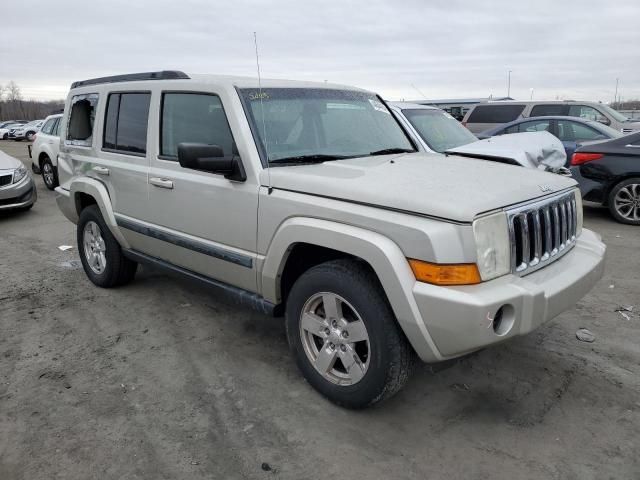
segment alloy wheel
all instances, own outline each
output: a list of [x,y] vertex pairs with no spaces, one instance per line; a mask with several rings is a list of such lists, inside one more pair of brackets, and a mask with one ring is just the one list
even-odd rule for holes
[[638,221],[640,220],[640,184],[632,184],[634,183],[623,186],[617,193],[614,198],[614,206],[619,215],[627,220]]
[[106,267],[106,246],[99,225],[93,221],[88,221],[83,230],[83,241],[84,253],[87,263],[93,272],[99,275],[103,273]]

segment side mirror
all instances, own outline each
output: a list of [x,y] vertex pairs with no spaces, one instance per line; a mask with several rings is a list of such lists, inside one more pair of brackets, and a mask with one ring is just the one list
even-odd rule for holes
[[598,117],[597,121],[600,123],[601,123],[608,126],[611,124],[611,121],[607,118],[603,116],[599,117]]
[[239,157],[231,156],[225,156],[222,148],[216,145],[203,144],[199,143],[180,143],[178,146],[178,161],[183,168],[198,170],[223,175],[228,179],[238,181],[246,181],[246,175],[241,161]]

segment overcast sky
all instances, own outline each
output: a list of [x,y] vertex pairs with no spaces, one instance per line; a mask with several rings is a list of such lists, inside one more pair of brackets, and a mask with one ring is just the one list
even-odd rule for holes
[[257,31],[263,77],[316,80],[350,84],[380,92],[386,99],[445,98],[507,95],[507,72],[511,70],[511,97],[528,100],[533,87],[533,99],[586,99],[612,101],[617,77],[620,81],[619,93],[625,99],[640,98],[640,0],[545,0],[527,1],[501,0],[310,1],[304,0],[262,2],[258,1],[157,0],[31,1],[4,4],[0,16],[0,85],[12,80],[20,85],[26,98],[64,98],[71,81],[99,76],[152,70],[177,69],[185,72],[256,75],[253,32]]

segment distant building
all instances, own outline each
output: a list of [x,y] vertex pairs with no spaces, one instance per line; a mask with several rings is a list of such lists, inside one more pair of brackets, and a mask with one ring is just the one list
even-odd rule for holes
[[459,120],[463,120],[462,119],[471,106],[481,103],[491,101],[496,101],[515,100],[508,96],[504,97],[467,98],[457,99],[413,100],[411,103],[434,106],[447,112]]

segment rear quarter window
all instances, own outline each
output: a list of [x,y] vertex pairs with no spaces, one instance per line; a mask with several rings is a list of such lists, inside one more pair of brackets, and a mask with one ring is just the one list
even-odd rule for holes
[[66,139],[68,144],[82,146],[91,146],[95,121],[96,109],[98,98],[98,94],[86,94],[82,95],[72,96],[69,120],[67,127],[67,132]]
[[536,105],[533,107],[529,116],[531,117],[544,116],[564,116],[568,115],[569,107],[568,105],[558,104],[544,104],[542,105]]
[[466,123],[493,123],[498,124],[510,122],[518,118],[518,117],[523,111],[525,107],[524,105],[507,105],[478,105],[471,113]]

